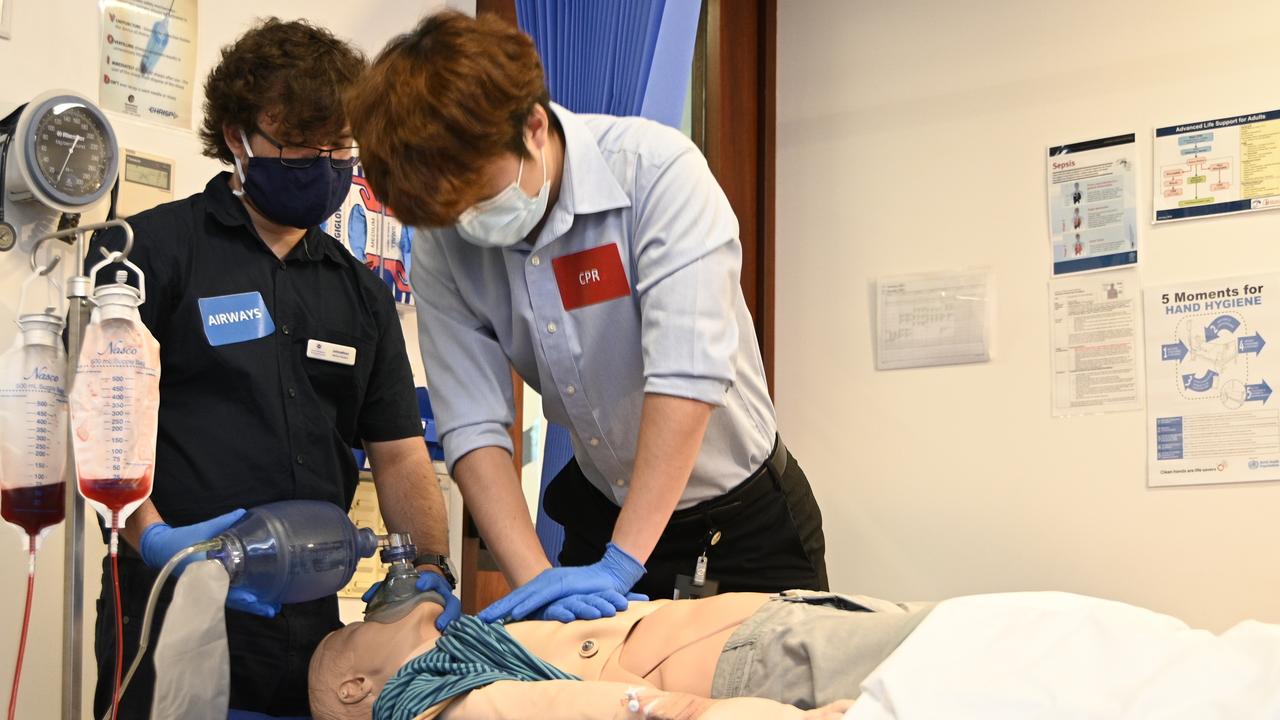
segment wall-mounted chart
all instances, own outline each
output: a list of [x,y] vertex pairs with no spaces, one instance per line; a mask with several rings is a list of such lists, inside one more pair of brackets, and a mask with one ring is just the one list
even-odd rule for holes
[[1280,208],[1280,110],[1189,123],[1156,129],[1153,153],[1154,222],[1158,222]]
[[1263,302],[1280,291],[1280,274],[1261,274],[1227,279],[1184,283],[1145,290],[1149,452],[1148,485],[1154,486],[1244,482],[1280,479],[1280,404],[1271,405],[1272,383],[1280,383],[1280,351],[1268,348],[1268,338],[1280,340],[1280,301]]

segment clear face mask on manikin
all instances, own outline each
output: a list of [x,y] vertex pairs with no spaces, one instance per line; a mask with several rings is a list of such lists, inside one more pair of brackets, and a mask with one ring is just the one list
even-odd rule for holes
[[537,195],[531,198],[521,189],[520,182],[522,178],[524,162],[522,157],[516,180],[496,195],[469,208],[461,214],[455,226],[459,234],[470,243],[484,248],[502,248],[514,246],[526,237],[542,218],[548,204],[550,183],[545,162],[545,147],[539,151],[543,172],[543,182]]

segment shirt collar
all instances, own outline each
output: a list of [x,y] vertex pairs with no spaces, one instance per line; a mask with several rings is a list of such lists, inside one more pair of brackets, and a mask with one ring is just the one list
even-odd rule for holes
[[[228,227],[244,227],[256,243],[261,243],[247,210],[243,203],[232,191],[230,184],[230,173],[224,171],[212,178],[205,187],[206,211],[220,222]],[[327,258],[340,264],[344,262],[337,241],[317,227],[312,227],[307,230],[302,240],[292,249],[285,259],[303,261]]]
[[565,153],[558,206],[575,215],[582,215],[629,207],[630,200],[605,161],[593,133],[576,114],[553,102],[551,107],[560,123],[564,137]]

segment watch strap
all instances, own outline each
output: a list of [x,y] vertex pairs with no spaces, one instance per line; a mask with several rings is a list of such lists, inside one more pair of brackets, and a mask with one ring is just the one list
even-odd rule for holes
[[415,566],[430,565],[440,568],[442,575],[449,584],[451,588],[456,589],[457,585],[457,580],[448,556],[440,554],[423,553],[416,556],[413,561]]

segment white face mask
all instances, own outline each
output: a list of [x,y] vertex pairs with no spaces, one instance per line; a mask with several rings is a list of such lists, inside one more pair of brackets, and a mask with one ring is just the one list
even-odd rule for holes
[[504,248],[513,246],[525,238],[542,218],[548,203],[550,184],[545,163],[545,149],[541,153],[544,181],[536,197],[528,197],[519,186],[523,171],[523,157],[520,164],[517,179],[498,194],[469,208],[460,215],[455,227],[459,234],[467,241],[480,247]]

